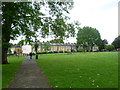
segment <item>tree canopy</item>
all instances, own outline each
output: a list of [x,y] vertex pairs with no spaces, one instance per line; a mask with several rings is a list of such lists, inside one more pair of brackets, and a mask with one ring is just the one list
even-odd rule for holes
[[43,48],[45,52],[46,50],[46,52],[50,50],[50,46],[51,46],[49,42],[46,42],[42,44],[42,48]]
[[51,43],[64,43],[63,39],[54,39],[49,42]]
[[36,41],[34,45],[34,46],[36,54],[37,54],[38,49],[39,45]]
[[115,49],[114,45],[105,45],[105,49],[109,51],[113,51],[111,50]]
[[108,43],[107,39],[103,39],[105,40],[102,40],[101,44],[99,45],[99,49],[101,52],[104,48],[105,50],[105,45],[109,44]]
[[[62,37],[66,36],[66,31],[70,32],[71,33],[73,31],[66,29],[70,25],[67,25],[66,21],[68,18],[69,17],[65,16],[65,13],[69,13],[69,9],[70,11],[73,7],[73,2],[50,2],[48,1],[44,2],[40,2],[34,1],[36,2],[2,2],[2,59],[2,63],[8,63],[7,60],[7,54],[9,43],[10,40],[14,40],[21,35],[25,36],[26,39],[29,40],[33,37],[34,37],[39,34],[38,33],[38,31],[40,36],[41,34],[43,38],[44,37],[47,35],[49,35],[50,31],[51,33],[58,37]],[[43,13],[42,10],[43,6],[44,6],[50,10],[48,10],[49,16],[46,15],[48,14]]]
[[112,43],[112,46],[113,44],[115,48],[117,48],[115,49],[120,48],[120,34],[117,38],[116,37]]
[[30,40],[24,39],[26,40],[21,40],[17,43],[18,45],[31,44],[32,41],[33,43],[33,40],[31,38]]
[[91,47],[91,51],[92,51],[92,47],[95,45],[100,45],[101,43],[101,37],[99,32],[96,28],[88,27],[89,26],[81,28],[80,28],[77,34],[77,43],[78,45],[82,45],[84,49],[87,49],[87,47]]

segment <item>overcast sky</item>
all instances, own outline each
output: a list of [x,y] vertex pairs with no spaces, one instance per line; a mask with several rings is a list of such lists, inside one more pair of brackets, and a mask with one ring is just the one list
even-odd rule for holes
[[[74,6],[74,7],[71,11],[70,17],[72,18],[70,19],[77,20],[81,23],[81,27],[86,26],[90,26],[97,29],[100,32],[102,40],[103,39],[107,39],[109,43],[110,44],[118,35],[118,1],[120,0],[73,0],[75,1]],[[73,39],[71,39],[71,41],[76,41]]]
[[[109,43],[110,44],[118,35],[118,1],[120,0],[74,0],[75,4],[74,2],[74,7],[70,12],[69,18],[70,17],[72,21],[77,20],[81,23],[80,27],[86,26],[90,26],[97,29],[100,32],[102,40],[103,39],[107,39]],[[69,38],[68,40],[67,38],[67,41],[64,42],[69,42],[73,43],[76,42],[76,38]],[[41,41],[46,41],[51,39],[49,38],[47,39],[41,39]],[[18,42],[18,40],[16,41],[14,41],[14,43]]]

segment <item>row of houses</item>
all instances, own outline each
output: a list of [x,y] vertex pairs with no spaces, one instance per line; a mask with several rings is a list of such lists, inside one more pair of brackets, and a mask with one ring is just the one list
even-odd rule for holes
[[[49,43],[50,45],[49,51],[62,51],[75,50],[76,52],[76,44],[74,43]],[[39,44],[38,51],[40,52],[41,51],[45,51],[44,47],[43,46],[44,43],[40,42],[37,44]],[[34,44],[33,42],[32,44],[32,48],[33,46],[34,47]],[[34,52],[34,48],[33,49]]]
[[[72,50],[77,51],[77,48],[75,43],[48,43],[50,44],[49,51],[71,51]],[[29,54],[31,52],[35,53],[33,52],[35,52],[34,45],[36,43],[32,42],[31,45],[25,45],[19,46],[21,45],[13,45],[15,46],[11,47],[11,51],[12,53],[17,52],[15,53]],[[46,50],[43,48],[43,46],[44,42],[38,42],[39,46],[38,48],[38,52],[42,52]],[[93,51],[97,51],[98,49],[97,45],[96,47],[95,45],[93,48]]]

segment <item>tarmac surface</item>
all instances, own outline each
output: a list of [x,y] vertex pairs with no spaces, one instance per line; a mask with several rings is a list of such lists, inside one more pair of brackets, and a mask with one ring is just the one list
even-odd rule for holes
[[29,55],[26,59],[26,60],[23,61],[19,69],[16,73],[14,78],[10,83],[8,88],[50,88],[50,85],[45,77],[38,66],[37,65],[36,61],[34,59],[30,59]]

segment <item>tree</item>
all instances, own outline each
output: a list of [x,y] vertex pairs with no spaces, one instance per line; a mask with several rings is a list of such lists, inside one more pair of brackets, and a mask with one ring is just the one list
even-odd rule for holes
[[18,45],[24,45],[25,40],[22,40],[18,42]]
[[35,51],[37,55],[37,53],[39,45],[37,42],[34,44]]
[[10,54],[12,54],[12,52],[10,48],[8,50],[9,55]]
[[105,49],[109,51],[111,51],[116,48],[112,45],[105,45]]
[[112,46],[113,44],[115,48],[117,48],[115,49],[120,48],[120,36],[119,36],[116,38],[115,39],[112,43]]
[[109,42],[105,39],[103,40],[102,40],[101,44],[99,46],[99,51],[103,51],[101,50],[105,49],[105,45],[109,44],[107,43]]
[[51,43],[64,43],[63,39],[54,39],[49,42]]
[[[35,37],[36,33],[36,32],[40,31],[43,37],[50,34],[49,33],[50,31],[54,33],[53,34],[57,36],[64,37],[67,30],[68,29],[60,29],[60,30],[56,27],[58,23],[52,23],[55,22],[59,22],[60,20],[60,24],[63,23],[62,28],[66,26],[65,20],[68,20],[64,17],[67,17],[63,14],[68,13],[69,13],[69,10],[71,10],[73,6],[73,3],[71,2],[38,2],[34,1],[36,2],[2,2],[2,37],[2,62],[3,64],[7,64],[7,53],[9,45],[9,41],[11,40],[15,40],[18,36],[22,35],[25,36],[26,39],[29,40],[33,37]],[[46,5],[48,5],[49,11],[49,17],[45,17],[43,18],[41,17],[46,15],[45,14],[41,12],[41,8]],[[49,31],[49,27],[51,28]],[[62,34],[60,33],[58,32],[62,32]],[[51,22],[52,21],[54,22]]]
[[106,39],[102,40],[102,41],[104,45],[108,44],[108,43],[107,39]]
[[26,40],[20,40],[18,43],[18,45],[30,44],[32,44],[30,43],[34,41],[33,40],[29,40],[25,39]]
[[49,42],[44,42],[46,43],[42,44],[42,47],[44,48],[44,52],[45,50],[46,52],[50,50],[50,46]]
[[17,57],[17,52],[15,51],[14,52],[14,53]]
[[80,28],[77,34],[77,43],[80,47],[80,44],[84,49],[84,51],[92,51],[92,49],[94,45],[98,45],[98,47],[101,43],[101,39],[99,31],[95,28],[89,27],[82,27],[84,28]]

